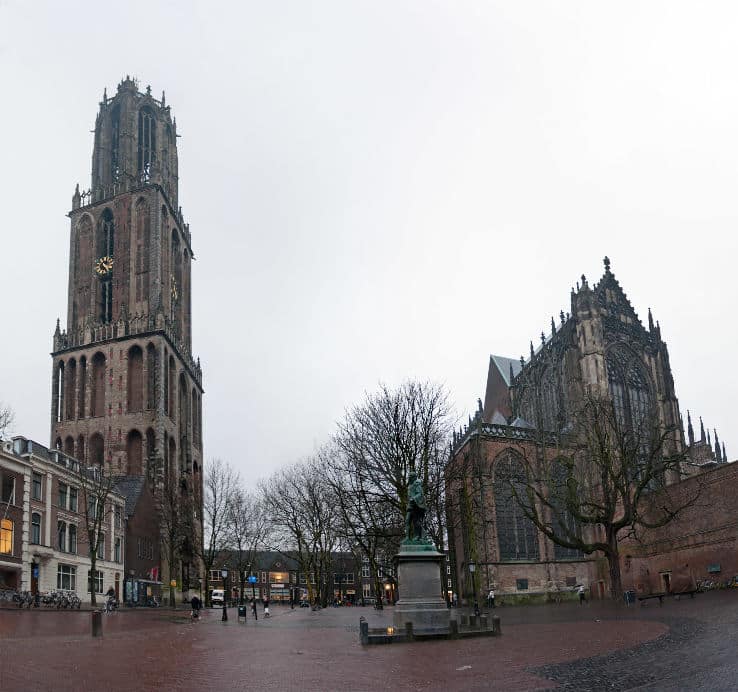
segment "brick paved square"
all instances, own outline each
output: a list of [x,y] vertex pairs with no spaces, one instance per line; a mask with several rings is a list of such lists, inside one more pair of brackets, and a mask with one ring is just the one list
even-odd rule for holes
[[105,617],[103,639],[89,637],[89,613],[0,610],[0,637],[4,656],[0,676],[1,690],[191,690],[214,689],[259,690],[433,690],[640,689],[735,689],[738,671],[734,655],[734,635],[738,611],[738,593],[731,591],[702,594],[693,600],[668,600],[664,606],[617,608],[608,603],[570,604],[523,608],[501,607],[502,637],[367,647],[359,645],[358,620],[363,614],[373,627],[392,624],[392,609],[337,608],[318,611],[274,607],[272,619],[239,623],[234,609],[227,624],[221,622],[221,610],[205,611],[200,622],[190,623],[187,611],[145,610],[122,612]]

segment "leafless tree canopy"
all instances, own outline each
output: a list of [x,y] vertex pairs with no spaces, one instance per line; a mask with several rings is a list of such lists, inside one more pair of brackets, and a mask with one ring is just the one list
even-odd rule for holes
[[225,538],[226,543],[231,555],[231,567],[235,568],[239,575],[239,600],[243,604],[246,579],[255,563],[256,553],[267,543],[271,525],[261,499],[254,494],[248,493],[238,486],[234,491],[229,510],[227,532]]
[[[109,518],[113,509],[109,499],[115,484],[115,477],[105,473],[101,467],[93,466],[86,468],[82,467],[79,474],[81,490],[82,511],[86,534],[89,546],[90,572],[94,578],[98,557],[98,553],[103,543],[106,528],[109,527]],[[91,587],[91,605],[96,605],[96,591],[93,577]]]
[[312,603],[321,602],[325,605],[328,599],[328,589],[332,587],[332,553],[336,550],[338,543],[336,502],[332,490],[325,480],[324,468],[316,456],[303,462],[280,470],[261,485],[261,493],[271,521],[273,548],[296,558],[301,572],[307,577],[308,598]]
[[[220,459],[214,459],[208,464],[204,482],[203,515],[204,528],[202,545],[198,546],[201,558],[207,575],[211,570],[219,552],[226,548],[230,526],[231,512],[235,494],[240,486],[240,480],[237,474],[230,465]],[[209,605],[210,594],[208,589],[205,602]]]
[[4,439],[6,435],[10,432],[15,422],[15,412],[11,407],[1,402],[0,403],[0,440]]
[[698,493],[684,501],[674,501],[669,491],[669,481],[678,479],[686,458],[677,445],[678,430],[662,427],[656,419],[645,417],[625,425],[609,399],[588,395],[574,416],[572,429],[561,441],[558,453],[538,455],[521,454],[520,472],[509,477],[508,487],[527,517],[556,544],[588,554],[601,550],[609,562],[612,598],[620,598],[622,592],[618,540],[644,529],[664,526],[697,500]]

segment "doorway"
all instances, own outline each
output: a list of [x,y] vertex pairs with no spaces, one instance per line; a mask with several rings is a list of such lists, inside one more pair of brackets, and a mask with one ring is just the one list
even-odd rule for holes
[[30,589],[31,593],[36,594],[38,593],[39,567],[39,564],[33,563],[31,565],[31,587]]
[[671,573],[662,573],[661,575],[663,590],[666,593],[671,593]]

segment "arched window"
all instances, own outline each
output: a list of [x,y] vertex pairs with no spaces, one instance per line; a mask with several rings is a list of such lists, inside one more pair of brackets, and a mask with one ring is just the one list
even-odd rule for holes
[[95,259],[93,255],[94,248],[92,227],[93,229],[92,218],[86,213],[79,221],[76,240],[76,279],[77,285],[76,300],[73,306],[72,328],[77,330],[83,327],[86,319],[90,314],[90,307],[91,284],[93,280],[93,267]]
[[624,431],[640,431],[642,426],[647,425],[651,412],[650,382],[644,367],[637,357],[625,348],[615,348],[609,350],[606,357],[608,376],[608,384],[618,422]]
[[156,438],[154,430],[151,428],[146,429],[146,466],[150,481],[156,481]]
[[85,409],[86,390],[87,382],[87,363],[86,358],[82,356],[79,363],[79,383],[77,392],[78,396],[77,409],[77,414],[78,418],[84,418],[86,414]]
[[74,438],[71,436],[66,436],[64,443],[64,453],[71,457],[75,457],[74,448]]
[[75,417],[75,410],[76,396],[75,396],[77,373],[76,360],[73,358],[68,361],[66,369],[66,378],[65,391],[67,394],[65,397],[65,420],[73,420]]
[[196,391],[193,386],[191,394],[191,404],[190,408],[191,422],[192,436],[193,442],[197,447],[199,439],[199,433],[197,423],[197,396]]
[[111,182],[117,182],[120,176],[120,150],[119,146],[120,130],[120,107],[116,105],[111,114]]
[[106,358],[102,352],[98,352],[93,356],[92,363],[92,381],[91,394],[90,415],[93,417],[105,416],[105,384]]
[[102,436],[98,433],[94,433],[90,438],[89,445],[89,460],[91,464],[102,466],[104,462],[104,441]]
[[504,450],[494,461],[494,478],[493,487],[500,560],[539,560],[538,532],[534,524],[527,518],[515,497],[512,489],[513,485],[519,497],[525,497],[525,486],[524,475],[521,468],[522,460],[513,450]]
[[166,476],[167,483],[172,483],[176,477],[176,469],[177,449],[175,441],[171,436],[168,443],[168,452]]
[[156,120],[153,111],[148,107],[144,107],[139,111],[138,128],[138,170],[140,174],[149,175],[151,166],[155,159],[156,137]]
[[178,233],[175,228],[172,231],[171,254],[171,264],[173,273],[170,293],[171,319],[179,335],[181,335],[181,312],[180,308],[183,289],[182,280],[182,258]]
[[164,395],[164,408],[165,414],[171,416],[170,401],[169,393],[170,389],[169,380],[169,361],[167,349],[164,349],[163,377]]
[[127,386],[128,403],[128,412],[135,412],[143,410],[143,351],[138,345],[134,345],[129,349],[128,356],[128,376]]
[[65,369],[63,360],[58,362],[56,375],[54,404],[55,420],[57,422],[61,422],[63,418],[64,407]]
[[158,355],[156,347],[151,342],[147,346],[147,409],[154,410],[157,408],[157,394],[158,364]]
[[134,251],[135,297],[136,302],[147,301],[149,291],[149,267],[150,245],[150,209],[149,204],[144,198],[140,198],[136,204],[135,214],[136,232],[136,238]]
[[77,441],[77,452],[76,457],[80,462],[85,463],[85,440],[83,435],[79,435]]
[[[115,240],[115,231],[113,214],[109,209],[105,209],[102,215],[98,226],[97,249],[97,255],[98,259],[105,257],[114,258]],[[110,272],[100,280],[99,293],[100,297],[99,304],[99,315],[101,323],[108,323],[112,321],[113,305],[113,291],[112,272]],[[112,271],[115,271],[114,264]]]
[[169,358],[168,375],[169,382],[168,386],[169,400],[169,415],[172,420],[175,420],[176,406],[176,368],[174,358],[170,354]]
[[127,474],[139,476],[143,474],[143,442],[141,434],[138,430],[133,430],[128,433],[126,446],[127,458]]
[[[568,484],[572,475],[577,472],[572,468],[571,472],[560,460],[553,460],[551,467],[549,497],[552,513],[552,527],[556,535],[572,540],[581,538],[581,527],[566,508],[566,500],[568,492]],[[559,560],[574,559],[583,557],[583,553],[579,549],[566,547],[554,543],[554,557]]]
[[178,412],[180,424],[180,434],[183,436],[187,435],[188,430],[187,429],[189,420],[188,409],[188,397],[189,393],[186,380],[184,373],[180,373],[178,384]]

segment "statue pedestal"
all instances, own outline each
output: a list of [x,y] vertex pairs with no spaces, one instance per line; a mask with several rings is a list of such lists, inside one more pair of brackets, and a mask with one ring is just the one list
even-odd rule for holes
[[432,544],[404,542],[397,556],[398,569],[397,576],[400,598],[395,605],[394,614],[394,625],[397,630],[404,631],[407,622],[412,622],[414,635],[448,635],[450,627],[450,613],[442,594],[441,568],[444,563],[444,555],[437,552]]

